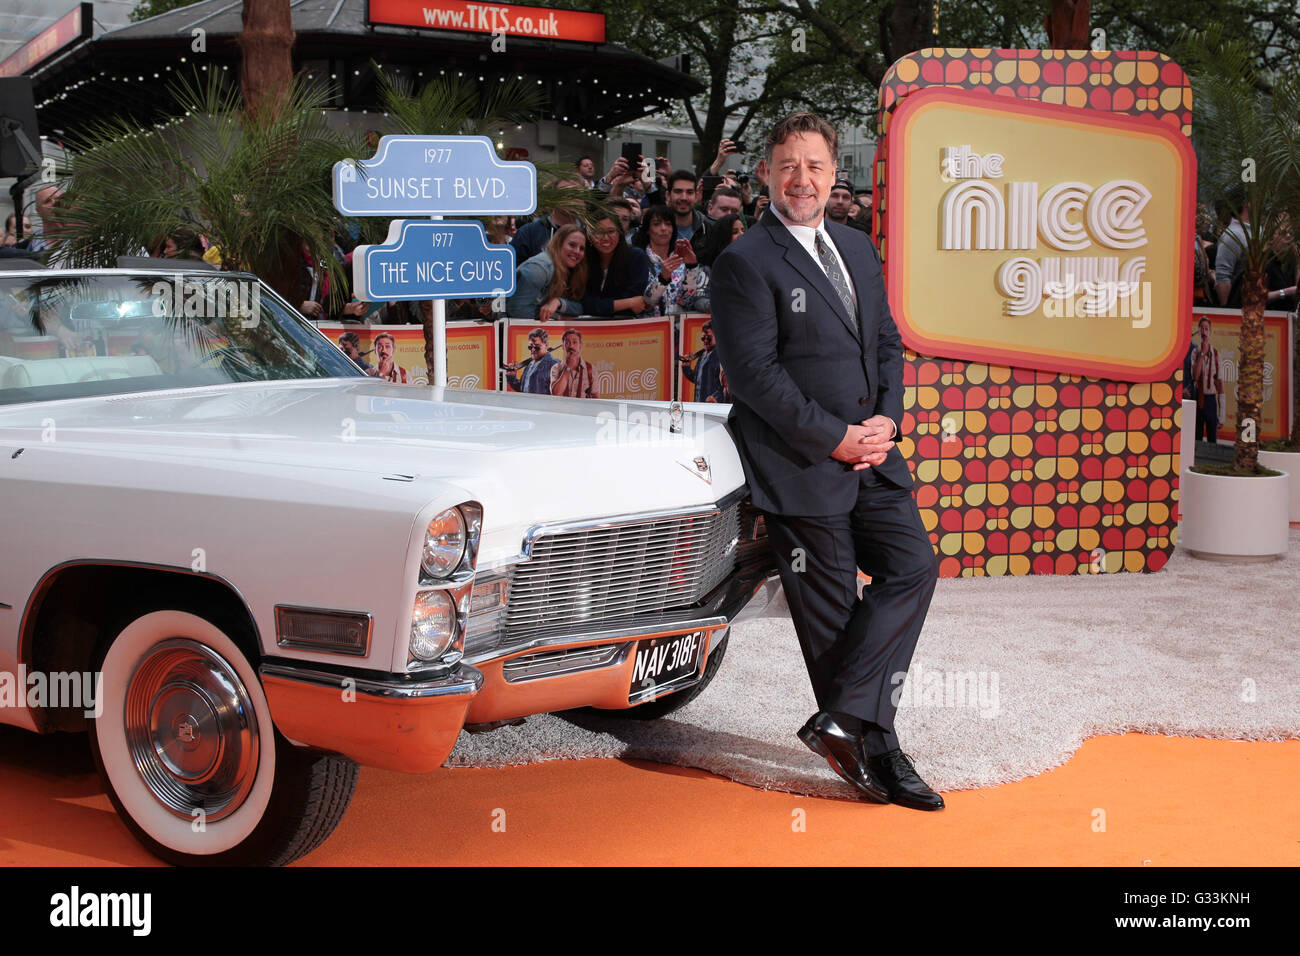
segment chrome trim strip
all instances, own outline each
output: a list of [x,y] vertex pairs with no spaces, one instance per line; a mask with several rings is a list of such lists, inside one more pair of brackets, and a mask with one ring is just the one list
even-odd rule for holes
[[571,652],[559,652],[555,654],[542,653],[523,656],[506,661],[502,668],[503,679],[508,683],[519,683],[586,672],[605,668],[620,663],[628,646],[624,644],[615,644],[575,649]]
[[398,678],[387,680],[324,671],[281,663],[264,663],[258,668],[262,678],[275,678],[335,689],[343,689],[345,679],[355,683],[347,688],[369,696],[400,700],[416,700],[446,696],[476,695],[484,683],[484,676],[477,668],[462,663],[448,676],[421,681],[405,681]]
[[[352,611],[277,604],[274,608],[277,645],[284,648],[364,657],[368,656],[374,623],[372,614],[367,611]],[[364,646],[360,649],[329,647],[283,637],[282,612],[293,613],[302,613],[340,619],[351,623],[365,620],[365,635]]]
[[634,626],[617,627],[548,637],[539,637],[463,659],[467,663],[475,665],[491,660],[508,658],[532,650],[580,642],[601,641],[625,641],[647,636],[697,630],[707,630],[727,626],[728,620],[725,616],[691,617],[699,609],[688,609],[679,616],[663,616],[653,623]]

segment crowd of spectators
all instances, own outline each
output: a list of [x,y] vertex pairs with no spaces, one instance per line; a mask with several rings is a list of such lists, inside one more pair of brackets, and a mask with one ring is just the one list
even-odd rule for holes
[[[1240,309],[1244,304],[1242,298],[1245,268],[1246,235],[1251,221],[1250,205],[1242,193],[1219,207],[1217,217],[1204,205],[1198,206],[1194,255],[1194,298],[1197,305]],[[1265,271],[1265,310],[1293,312],[1300,300],[1296,290],[1300,279],[1300,244],[1294,224],[1283,216],[1268,238],[1271,255]]]

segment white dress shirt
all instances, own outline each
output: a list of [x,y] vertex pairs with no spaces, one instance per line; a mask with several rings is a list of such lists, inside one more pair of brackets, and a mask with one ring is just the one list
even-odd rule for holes
[[812,259],[825,274],[826,271],[815,248],[815,236],[820,233],[825,244],[839,265],[840,271],[856,302],[857,293],[845,263],[835,244],[825,229],[825,215],[816,227],[791,223],[773,204],[769,204],[769,208],[807,252]]

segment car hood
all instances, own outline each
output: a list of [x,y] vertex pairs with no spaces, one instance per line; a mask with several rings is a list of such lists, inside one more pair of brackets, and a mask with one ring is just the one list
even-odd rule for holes
[[341,497],[382,479],[384,495],[405,492],[416,508],[443,494],[449,482],[485,505],[485,551],[499,532],[505,551],[518,550],[517,530],[530,524],[685,507],[714,502],[744,483],[741,465],[721,415],[684,413],[681,433],[672,432],[664,403],[589,400],[404,385],[352,378],[287,382],[251,383],[0,407],[0,440],[8,446],[29,443],[34,453],[51,440],[64,453],[136,458],[162,467],[171,462],[238,472],[239,467],[309,476],[313,495],[337,485]]

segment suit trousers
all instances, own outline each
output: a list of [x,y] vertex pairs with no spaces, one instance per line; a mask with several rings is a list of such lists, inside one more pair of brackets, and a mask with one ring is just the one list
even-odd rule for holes
[[[893,727],[898,698],[935,588],[939,567],[911,492],[870,471],[860,482],[859,497],[850,513],[821,517],[805,517],[765,513],[765,524],[820,711],[840,712],[862,719],[867,753],[872,756],[900,747]],[[857,572],[859,567],[873,579],[858,596]]]

